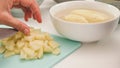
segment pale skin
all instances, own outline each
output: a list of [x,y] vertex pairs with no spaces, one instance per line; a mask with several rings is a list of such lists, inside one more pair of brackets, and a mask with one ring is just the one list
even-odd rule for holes
[[29,35],[30,33],[30,29],[27,25],[13,17],[10,12],[10,11],[13,7],[17,8],[21,8],[24,12],[25,13],[24,17],[25,21],[28,21],[29,18],[33,18],[32,17],[40,23],[41,21],[41,17],[39,7],[36,1],[37,0],[0,0],[0,24],[4,24],[12,27],[22,32],[26,35]]

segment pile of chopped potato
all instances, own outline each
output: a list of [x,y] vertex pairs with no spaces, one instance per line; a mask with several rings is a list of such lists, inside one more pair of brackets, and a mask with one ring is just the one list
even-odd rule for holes
[[6,57],[7,57],[18,54],[23,59],[38,59],[43,57],[44,53],[51,53],[57,55],[60,53],[59,44],[56,42],[54,40],[49,34],[45,32],[41,32],[40,30],[35,29],[31,29],[31,31],[30,36],[26,36],[22,33],[21,32],[17,32],[15,35],[5,39],[1,40],[2,44],[2,46],[0,46],[0,53],[3,53],[5,58]]

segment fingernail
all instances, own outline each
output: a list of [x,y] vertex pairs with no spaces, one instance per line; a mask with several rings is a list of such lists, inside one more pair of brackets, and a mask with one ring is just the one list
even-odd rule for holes
[[25,29],[24,31],[25,35],[30,35],[30,33],[29,29]]
[[42,19],[40,18],[39,18],[36,20],[40,23],[42,23]]

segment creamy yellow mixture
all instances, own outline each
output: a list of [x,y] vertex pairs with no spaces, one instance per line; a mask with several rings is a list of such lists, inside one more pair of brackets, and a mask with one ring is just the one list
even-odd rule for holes
[[109,14],[102,12],[94,10],[86,9],[80,9],[76,10],[73,10],[66,14],[65,14],[62,16],[61,17],[63,20],[72,22],[85,23],[94,23],[106,21],[112,18],[113,18],[113,16]]

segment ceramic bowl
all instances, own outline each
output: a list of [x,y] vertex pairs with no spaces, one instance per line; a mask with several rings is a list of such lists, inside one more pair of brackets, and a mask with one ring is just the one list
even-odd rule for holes
[[[69,39],[77,41],[86,42],[93,42],[98,41],[104,38],[109,35],[114,31],[118,24],[120,13],[119,9],[109,4],[104,3],[95,1],[68,1],[70,2],[66,2],[60,3],[51,7],[49,13],[50,11],[50,16],[53,24],[55,28],[58,32],[59,33],[63,36]],[[56,16],[56,14],[60,12],[60,11],[67,10],[64,12],[69,11],[71,10],[69,9],[79,9],[81,8],[90,9],[106,12],[112,14],[114,17],[113,18],[103,22],[99,23],[74,23],[66,21],[63,20]]]

